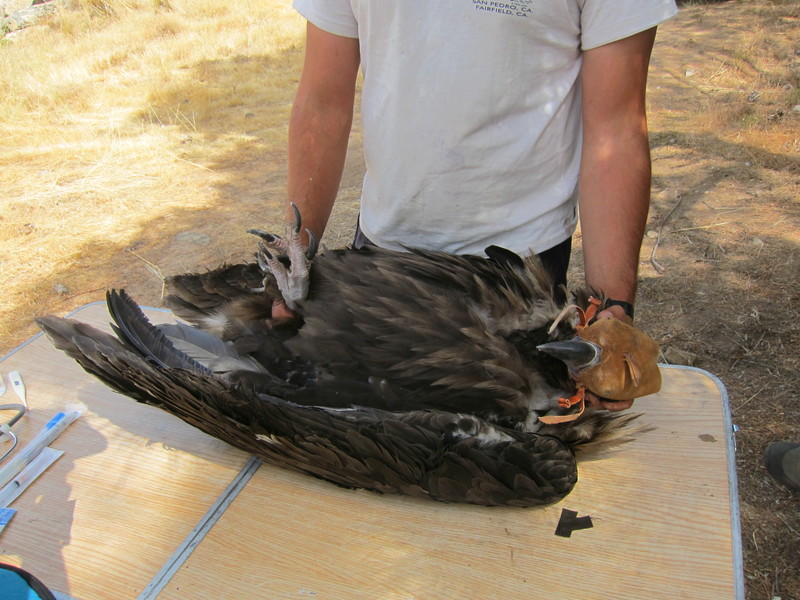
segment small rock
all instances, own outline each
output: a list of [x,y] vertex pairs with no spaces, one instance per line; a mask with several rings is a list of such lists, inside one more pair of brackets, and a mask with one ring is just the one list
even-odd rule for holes
[[646,234],[647,237],[651,239],[659,238],[658,237],[658,232],[654,230],[648,230]]
[[691,77],[697,72],[693,69],[689,68],[685,70],[685,76],[687,77]]
[[209,244],[211,240],[210,236],[204,233],[187,231],[179,233],[175,236],[176,241],[189,243],[190,244],[201,246]]
[[792,109],[794,111],[792,112],[796,112],[800,113],[800,104],[796,104],[798,105],[794,105]]
[[668,202],[673,202],[677,200],[681,195],[677,188],[666,188],[655,195],[660,200]]
[[752,243],[754,246],[758,246],[760,247],[764,245],[764,241],[760,238],[759,237],[755,237],[752,239]]
[[68,290],[67,286],[61,283],[58,283],[54,286],[54,290],[56,294],[60,295],[64,295],[68,294]]
[[146,245],[146,241],[144,240],[137,240],[126,248],[126,251],[131,252],[135,252],[137,251]]
[[694,365],[697,358],[697,355],[691,352],[682,350],[671,346],[664,349],[662,353],[664,358],[669,364],[673,364],[690,366]]

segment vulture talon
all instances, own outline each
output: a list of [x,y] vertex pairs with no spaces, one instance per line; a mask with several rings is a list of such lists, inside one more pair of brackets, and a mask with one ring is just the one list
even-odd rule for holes
[[264,243],[259,243],[259,250],[260,248],[259,256],[266,261],[270,261],[274,259],[274,257],[269,250],[269,249]]
[[318,250],[318,242],[316,237],[313,231],[307,228],[306,227],[306,232],[308,236],[309,242],[305,255],[306,259],[310,261],[314,258]]
[[[258,266],[261,272],[265,277],[261,279],[264,284],[264,280],[270,271],[269,266],[267,261],[267,257],[265,254],[265,249],[260,249],[255,255]],[[262,290],[266,288],[262,285]],[[266,252],[268,255],[268,250]]]
[[[258,265],[264,274],[271,273],[287,307],[292,310],[296,310],[298,302],[304,300],[308,293],[310,264],[318,249],[318,243],[313,233],[308,229],[309,243],[308,247],[304,248],[300,237],[301,225],[301,219],[298,207],[292,203],[291,205],[294,216],[294,222],[286,225],[286,238],[257,229],[248,229],[247,232],[257,236],[264,241],[259,243],[260,251],[257,255]],[[273,252],[288,258],[289,266],[285,265]]]
[[290,205],[293,212],[294,217],[294,221],[293,230],[295,234],[299,234],[301,230],[302,225],[302,221],[299,209],[298,208],[295,203],[291,202]]
[[261,230],[252,228],[245,230],[249,233],[257,236],[261,238],[266,242],[270,244],[275,244],[276,240],[280,239],[280,236]]

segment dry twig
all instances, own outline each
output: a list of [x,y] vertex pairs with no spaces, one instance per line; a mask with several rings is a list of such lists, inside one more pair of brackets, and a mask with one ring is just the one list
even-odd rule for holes
[[658,229],[658,235],[651,254],[650,261],[653,266],[659,273],[663,273],[666,269],[661,264],[656,261],[656,254],[662,239],[663,230],[668,220],[680,205],[683,199],[682,194],[678,194],[678,199],[676,203],[671,210],[670,210],[662,221]]

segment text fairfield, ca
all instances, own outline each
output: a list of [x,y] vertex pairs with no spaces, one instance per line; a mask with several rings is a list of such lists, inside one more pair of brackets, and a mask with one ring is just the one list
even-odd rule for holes
[[477,10],[520,17],[528,17],[532,12],[531,4],[533,3],[533,0],[500,1],[490,0],[473,0],[473,4]]

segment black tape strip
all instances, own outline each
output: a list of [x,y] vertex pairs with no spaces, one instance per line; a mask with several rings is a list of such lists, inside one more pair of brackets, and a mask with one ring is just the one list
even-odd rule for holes
[[578,512],[566,509],[562,509],[561,516],[554,534],[563,537],[571,537],[572,532],[576,530],[592,528],[593,526],[590,516],[577,517],[577,513]]

